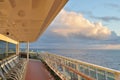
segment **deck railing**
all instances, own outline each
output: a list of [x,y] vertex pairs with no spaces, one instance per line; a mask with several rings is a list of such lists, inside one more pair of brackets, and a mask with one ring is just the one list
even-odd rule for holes
[[120,80],[120,71],[115,70],[107,68],[93,64],[89,63],[74,59],[70,58],[57,55],[53,54],[45,53],[40,53],[40,56],[53,71],[63,80]]

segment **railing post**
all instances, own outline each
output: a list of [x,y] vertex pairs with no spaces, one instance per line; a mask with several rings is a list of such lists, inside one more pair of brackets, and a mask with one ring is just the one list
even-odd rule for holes
[[63,73],[66,74],[66,70],[64,66],[62,66],[63,70]]
[[107,73],[106,70],[104,76],[105,74],[105,80],[109,80],[107,78]]
[[[62,63],[63,64],[67,66],[66,64],[67,60],[64,59]],[[66,73],[66,70],[64,66],[62,66],[63,68],[63,73],[67,74]]]
[[95,70],[96,76],[96,80],[98,80],[98,72],[96,68]]
[[58,66],[56,60],[55,63],[55,68],[58,69]]
[[120,80],[120,74],[116,73],[115,78],[115,80]]
[[[76,63],[76,68],[78,72],[79,70],[79,64]],[[81,80],[81,76],[78,75],[78,80]]]

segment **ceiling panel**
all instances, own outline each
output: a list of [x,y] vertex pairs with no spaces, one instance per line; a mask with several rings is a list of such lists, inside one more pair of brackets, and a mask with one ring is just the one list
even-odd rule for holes
[[65,4],[66,4],[67,0],[1,0],[0,3],[0,34],[2,34],[11,38],[17,41],[24,42],[28,42],[26,41],[32,42],[38,39],[38,38],[45,30],[55,17]]

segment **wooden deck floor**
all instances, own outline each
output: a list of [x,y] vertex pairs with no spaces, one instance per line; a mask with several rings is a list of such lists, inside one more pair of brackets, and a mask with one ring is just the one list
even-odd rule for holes
[[25,75],[25,80],[54,80],[53,76],[51,75],[50,74],[42,63],[42,62],[34,60],[30,60],[27,66],[26,77]]

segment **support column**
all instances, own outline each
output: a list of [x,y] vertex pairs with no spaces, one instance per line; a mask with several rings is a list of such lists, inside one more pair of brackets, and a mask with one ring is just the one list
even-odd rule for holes
[[6,48],[5,57],[8,56],[8,42],[6,42]]
[[16,44],[16,55],[19,55],[19,44],[20,43]]
[[27,42],[27,61],[29,61],[29,42]]

